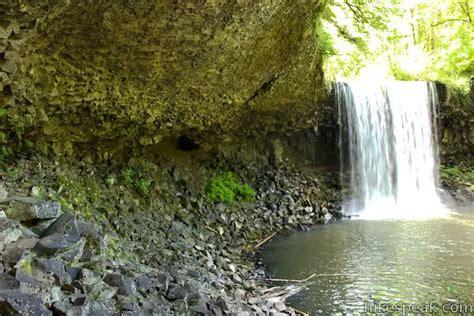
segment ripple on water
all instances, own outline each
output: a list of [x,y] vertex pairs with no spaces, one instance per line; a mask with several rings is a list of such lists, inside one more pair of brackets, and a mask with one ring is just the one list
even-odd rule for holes
[[261,254],[269,273],[279,278],[303,279],[314,273],[325,276],[317,277],[301,292],[289,301],[296,307],[312,313],[361,312],[364,306],[364,301],[379,301],[413,303],[444,302],[452,300],[474,304],[474,212],[464,212],[448,218],[422,221],[345,221],[331,225],[317,228],[310,232],[293,234],[289,237],[280,237],[268,244],[266,250]]

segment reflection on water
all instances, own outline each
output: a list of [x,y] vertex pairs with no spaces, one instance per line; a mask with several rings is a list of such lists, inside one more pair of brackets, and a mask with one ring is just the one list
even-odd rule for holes
[[409,304],[420,304],[432,302],[443,303],[457,301],[474,305],[474,213],[470,212],[455,213],[448,218],[419,221],[345,221],[317,228],[309,232],[295,233],[289,236],[281,236],[267,245],[262,257],[268,273],[276,278],[303,279],[314,273],[318,274],[302,292],[290,299],[292,306],[312,313],[363,312],[365,301],[399,302]]

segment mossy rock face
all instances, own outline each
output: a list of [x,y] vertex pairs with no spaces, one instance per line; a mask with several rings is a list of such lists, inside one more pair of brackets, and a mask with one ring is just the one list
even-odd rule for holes
[[[472,153],[474,153],[474,129],[473,125],[474,121],[474,94],[467,91],[451,88],[443,84],[438,84],[438,91],[440,103],[440,118],[439,122],[442,160],[446,164],[450,165],[454,163],[456,164],[461,162],[469,164],[472,160]],[[474,91],[474,84],[472,84],[471,91]]]
[[37,0],[17,1],[12,0],[0,3],[0,50],[2,102],[7,113],[0,118],[10,138],[15,134],[61,153],[73,153],[78,144],[93,145],[105,151],[147,145],[158,142],[164,137],[186,133],[196,135],[234,135],[236,131],[255,132],[299,129],[314,123],[309,120],[317,110],[316,105],[326,93],[315,29],[317,17],[324,3],[318,0],[288,1],[259,0],[159,1],[60,0],[52,1]]

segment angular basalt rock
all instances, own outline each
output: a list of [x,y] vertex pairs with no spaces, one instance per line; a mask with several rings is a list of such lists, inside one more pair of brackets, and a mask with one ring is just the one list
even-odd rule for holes
[[70,235],[56,233],[51,235],[41,238],[32,250],[40,255],[44,255],[51,256],[57,253],[61,253],[65,252],[82,241],[80,238],[70,236]]
[[18,280],[17,280],[12,276],[6,273],[1,273],[0,276],[0,291],[7,290],[11,290],[16,289],[18,288],[20,284]]
[[22,239],[7,246],[2,256],[3,261],[7,268],[15,266],[22,256],[25,251],[34,248],[38,241],[37,239]]
[[37,266],[41,268],[45,272],[54,276],[59,280],[61,284],[70,284],[73,278],[71,276],[66,270],[65,265],[61,260],[54,258],[46,258],[48,259],[40,258],[36,258]]
[[3,253],[4,249],[10,244],[20,239],[24,234],[23,230],[19,227],[19,223],[5,218],[0,218],[0,253]]
[[119,294],[121,295],[125,295],[130,296],[135,295],[137,291],[135,282],[129,278],[126,277],[121,274],[115,273],[111,273],[107,275],[106,275],[104,279],[104,282],[108,284],[109,286],[116,287],[119,289]]
[[68,213],[64,213],[55,220],[41,235],[42,237],[54,234],[56,233],[67,234],[67,235],[79,238],[80,236],[79,230],[76,219],[72,214]]
[[[22,201],[16,200],[10,207],[6,209],[6,214],[8,218],[17,220],[22,221],[27,221],[41,219],[50,219],[55,218],[59,216],[61,212],[61,207],[60,203],[56,202],[50,202],[31,203],[31,204],[26,201]],[[30,201],[34,202],[34,200]]]
[[257,135],[265,132],[298,129],[312,125],[311,118],[325,119],[312,114],[319,109],[315,106],[326,94],[316,27],[324,2],[320,0],[293,1],[251,0],[227,1],[95,1],[92,7],[87,0],[67,1],[28,0],[0,2],[0,18],[4,18],[8,30],[4,34],[8,56],[15,56],[3,64],[8,79],[1,83],[8,86],[8,108],[13,112],[4,128],[20,123],[27,131],[35,130],[36,141],[58,153],[74,154],[74,145],[99,146],[104,157],[117,150],[128,150],[132,147],[156,144],[165,138],[183,134],[208,135],[218,139],[240,133]]
[[39,296],[32,294],[28,294],[24,293],[19,290],[5,290],[0,292],[0,315],[13,315],[17,313],[21,315],[49,316],[53,313],[47,309],[43,301]]

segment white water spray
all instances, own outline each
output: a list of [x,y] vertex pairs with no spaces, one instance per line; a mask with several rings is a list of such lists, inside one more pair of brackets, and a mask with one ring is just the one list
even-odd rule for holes
[[438,102],[435,84],[423,82],[404,82],[394,81],[381,85],[369,85],[364,82],[335,83],[335,90],[339,113],[341,161],[341,172],[343,180],[348,178],[352,193],[345,203],[344,211],[348,213],[358,213],[360,218],[369,219],[398,218],[422,218],[445,215],[447,213],[436,192],[438,173],[438,150],[436,106]]

